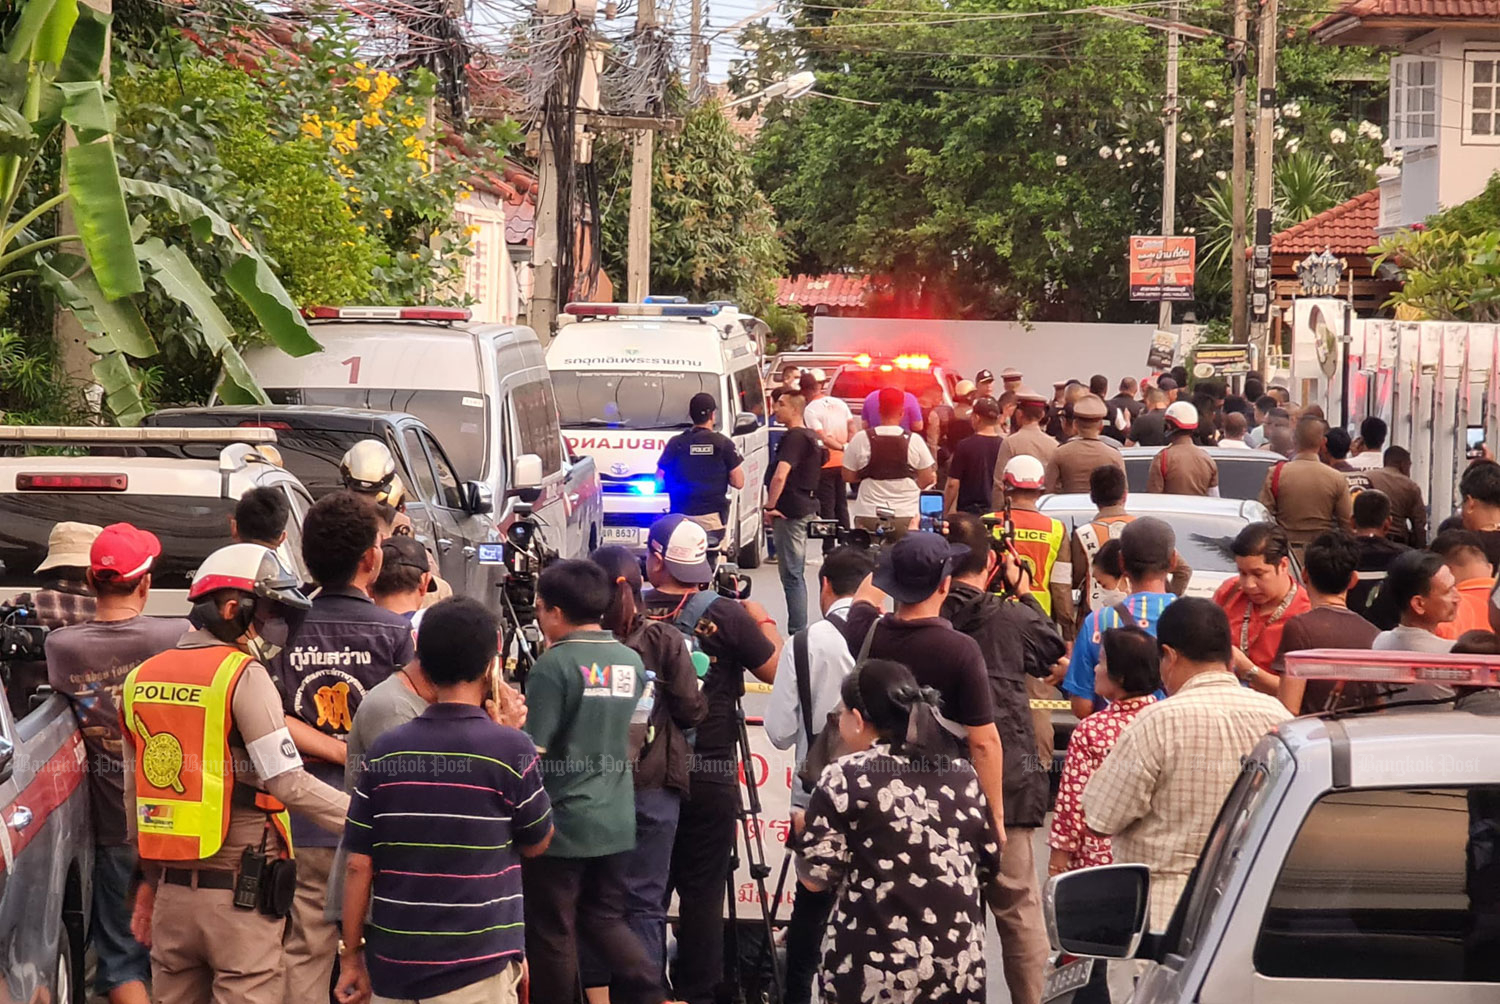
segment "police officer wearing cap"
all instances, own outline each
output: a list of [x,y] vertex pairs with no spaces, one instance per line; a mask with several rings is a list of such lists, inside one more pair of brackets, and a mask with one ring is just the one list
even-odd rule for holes
[[263,663],[283,647],[310,605],[293,575],[270,550],[256,544],[234,544],[213,553],[201,565],[190,589],[192,629],[172,649],[145,661],[127,676],[121,692],[125,795],[131,836],[136,839],[144,878],[137,894],[131,924],[133,935],[151,949],[152,999],[159,1004],[281,1004],[285,993],[282,940],[296,882],[285,809],[295,809],[330,833],[342,832],[349,796],[307,773],[286,725],[282,697]]
[[1017,406],[1014,418],[1018,430],[1006,437],[997,456],[992,491],[992,503],[997,510],[1003,507],[1005,496],[1003,473],[1010,460],[1019,456],[1030,456],[1039,460],[1044,476],[1046,466],[1052,459],[1058,448],[1057,440],[1047,434],[1043,427],[1047,414],[1047,398],[1033,391],[1024,389],[1017,393]]
[[1199,412],[1191,402],[1177,400],[1166,409],[1164,421],[1169,445],[1153,457],[1149,468],[1147,492],[1214,497],[1219,497],[1217,464],[1207,451],[1193,443],[1193,438],[1199,423]]
[[658,478],[667,489],[673,513],[684,515],[711,533],[723,531],[728,514],[728,493],[730,488],[741,489],[745,483],[744,462],[732,439],[716,431],[718,407],[715,399],[710,393],[700,392],[689,401],[689,415],[694,426],[669,440],[658,462]]
[[990,369],[982,369],[977,372],[973,382],[975,389],[976,398],[985,396],[998,397],[995,387],[995,375]]
[[1073,493],[1088,491],[1093,470],[1100,466],[1114,466],[1124,470],[1124,462],[1120,449],[1101,437],[1107,409],[1103,401],[1093,394],[1085,394],[1068,406],[1068,417],[1077,435],[1060,446],[1046,467],[1046,490],[1050,492]]

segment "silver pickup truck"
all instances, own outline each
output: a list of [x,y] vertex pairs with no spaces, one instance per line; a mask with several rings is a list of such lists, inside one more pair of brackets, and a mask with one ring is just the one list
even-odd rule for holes
[[[1500,997],[1500,692],[1486,689],[1448,705],[1392,708],[1377,713],[1294,719],[1260,741],[1228,795],[1177,909],[1165,926],[1148,917],[1149,868],[1138,864],[1118,864],[1067,873],[1050,881],[1044,894],[1053,946],[1078,959],[1051,974],[1048,1001],[1068,1000],[1093,966],[1136,966],[1139,974],[1130,1000],[1136,1004],[1409,1004],[1476,1004]],[[1388,684],[1500,685],[1500,657],[1326,651],[1289,656],[1289,673]]]

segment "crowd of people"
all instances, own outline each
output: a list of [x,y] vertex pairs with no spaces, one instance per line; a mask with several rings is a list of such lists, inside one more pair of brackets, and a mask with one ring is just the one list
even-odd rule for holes
[[[644,560],[617,546],[548,565],[537,578],[536,618],[547,645],[519,689],[500,679],[496,616],[474,597],[441,598],[433,564],[383,479],[319,498],[300,527],[301,580],[286,566],[286,497],[260,488],[240,500],[224,543],[194,576],[184,619],[145,616],[161,542],[130,524],[55,526],[34,603],[46,619],[48,682],[75,705],[88,751],[96,846],[92,937],[99,990],[114,1004],[308,1001],[547,1002],[714,1002],[724,995],[726,898],[741,809],[740,699],[748,676],[770,685],[765,731],[801,765],[792,795],[793,907],[783,934],[786,1000],[985,1001],[985,926],[994,923],[1011,1001],[1039,1004],[1050,959],[1033,838],[1046,825],[1047,873],[1127,860],[1152,867],[1150,929],[1164,931],[1242,758],[1271,727],[1294,715],[1445,694],[1297,681],[1283,676],[1287,653],[1328,646],[1425,652],[1493,650],[1495,567],[1500,557],[1500,463],[1475,460],[1461,480],[1462,508],[1431,539],[1404,451],[1384,447],[1385,425],[1368,419],[1354,441],[1276,391],[1227,396],[1215,381],[1157,380],[1058,384],[1050,400],[1023,387],[1019,372],[980,372],[949,407],[883,388],[870,396],[865,426],[809,372],[776,398],[783,435],[766,491],[788,616],[711,588],[724,492],[745,474],[732,442],[715,431],[717,402],[703,394],[660,463],[674,511],[650,527]],[[1281,452],[1261,494],[1273,520],[1248,524],[1230,544],[1236,572],[1211,599],[1182,598],[1191,577],[1168,522],[1131,514],[1120,444],[1159,444],[1150,491],[1214,494],[1218,475],[1206,445]],[[805,558],[813,518],[881,530],[880,548],[829,540],[814,576],[819,617],[809,617]],[[1030,702],[1059,684],[1078,718],[1052,807],[1053,721]],[[1099,512],[1089,523],[1066,528],[1037,505],[1047,492],[1088,492]],[[942,532],[919,530],[920,493],[942,488]],[[1008,535],[983,515],[1009,512]]]

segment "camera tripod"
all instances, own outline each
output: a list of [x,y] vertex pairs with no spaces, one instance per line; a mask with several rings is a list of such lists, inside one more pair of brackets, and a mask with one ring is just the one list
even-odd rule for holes
[[[742,698],[736,698],[737,729],[737,757],[739,773],[744,782],[744,791],[739,795],[736,813],[737,837],[732,845],[727,880],[728,927],[731,951],[726,952],[726,967],[734,988],[732,999],[737,1004],[746,1004],[738,923],[735,910],[737,894],[736,875],[740,862],[740,839],[743,838],[745,860],[755,886],[761,913],[762,945],[755,962],[762,967],[768,961],[772,980],[771,1004],[779,1004],[784,998],[784,977],[777,959],[774,942],[776,904],[768,896],[767,882],[772,870],[766,861],[763,829],[761,825],[762,806],[755,782],[755,770]],[[776,893],[779,899],[782,885],[778,882]]]

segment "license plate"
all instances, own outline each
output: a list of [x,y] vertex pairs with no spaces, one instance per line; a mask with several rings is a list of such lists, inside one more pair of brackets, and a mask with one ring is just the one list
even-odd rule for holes
[[1041,999],[1045,1003],[1075,992],[1085,986],[1089,981],[1095,960],[1091,958],[1079,958],[1049,972],[1045,979]]
[[640,529],[633,527],[611,527],[605,526],[603,530],[603,541],[627,542],[633,544],[638,542],[640,538]]

